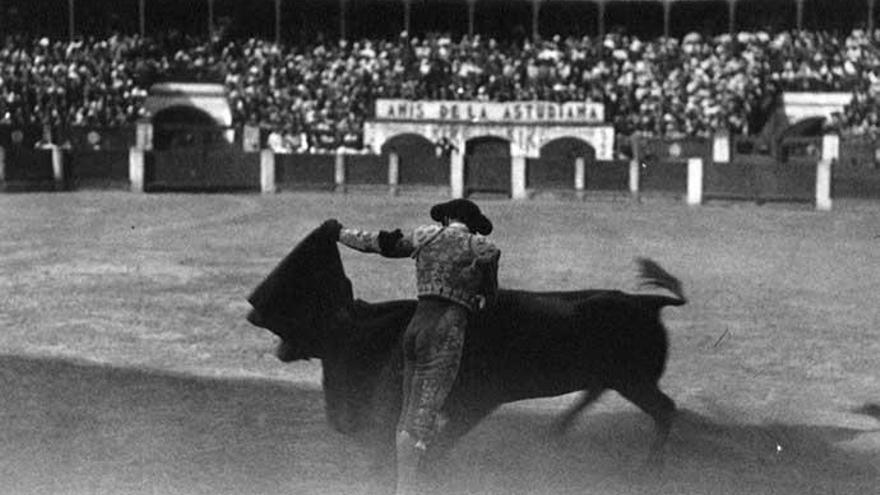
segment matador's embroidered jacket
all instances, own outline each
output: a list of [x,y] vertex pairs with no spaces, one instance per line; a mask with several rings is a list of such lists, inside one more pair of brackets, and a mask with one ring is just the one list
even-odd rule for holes
[[348,228],[343,228],[340,233],[339,241],[349,247],[364,252],[379,253],[387,257],[413,257],[416,262],[418,296],[438,297],[460,304],[473,311],[481,307],[481,303],[497,291],[497,273],[500,250],[484,236],[471,233],[464,224],[454,222],[447,226],[433,225],[420,226],[402,236],[390,250],[382,251],[379,245],[379,233]]

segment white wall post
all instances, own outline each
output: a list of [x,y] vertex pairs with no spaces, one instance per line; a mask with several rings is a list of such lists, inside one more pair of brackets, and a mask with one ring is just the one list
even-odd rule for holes
[[63,189],[64,185],[64,165],[62,149],[56,145],[51,146],[51,156],[55,189]]
[[463,198],[464,196],[465,183],[464,170],[464,154],[463,150],[453,149],[450,156],[450,190],[452,198]]
[[337,151],[335,155],[335,169],[334,174],[335,188],[336,192],[346,192],[346,170],[345,155],[341,151]]
[[693,206],[702,204],[703,188],[703,158],[688,158],[687,181],[687,204]]
[[275,163],[275,154],[273,150],[268,148],[260,150],[260,177],[261,193],[276,193]]
[[583,199],[585,196],[586,181],[585,162],[585,157],[578,157],[575,159],[574,176],[574,185],[576,193],[578,199]]
[[517,153],[512,155],[511,156],[511,195],[512,199],[527,199],[528,197],[526,189],[526,173],[527,159],[525,155],[521,153]]
[[827,134],[823,136],[821,158],[817,164],[816,183],[816,209],[822,211],[830,211],[832,208],[831,189],[832,185],[832,167],[834,162],[839,159],[839,154],[840,140],[838,135],[834,134]]
[[145,151],[136,147],[131,147],[129,154],[129,172],[130,188],[131,192],[144,193],[145,164]]
[[391,152],[388,157],[388,177],[389,193],[391,196],[395,196],[399,193],[398,189],[399,181],[399,155],[395,152]]
[[712,143],[713,157],[713,163],[730,163],[731,141],[730,136],[728,132],[724,131],[714,134]]
[[640,162],[638,158],[633,158],[629,163],[629,189],[632,199],[639,200],[640,184]]
[[144,150],[153,150],[153,125],[149,122],[139,122],[136,124],[135,147]]
[[242,139],[241,143],[242,147],[242,151],[247,153],[254,152],[260,152],[261,150],[260,127],[249,125],[244,125],[241,129],[242,135]]
[[832,208],[831,189],[832,167],[833,160],[823,159],[818,161],[816,175],[816,209],[820,211],[830,211]]

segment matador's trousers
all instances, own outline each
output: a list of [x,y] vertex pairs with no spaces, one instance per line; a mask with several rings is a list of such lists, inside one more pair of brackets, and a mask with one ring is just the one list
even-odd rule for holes
[[439,414],[456,378],[461,359],[469,310],[459,304],[435,298],[421,298],[403,337],[404,370],[403,387],[403,403],[397,430],[397,495],[419,493],[417,477],[418,464],[428,444],[438,429]]

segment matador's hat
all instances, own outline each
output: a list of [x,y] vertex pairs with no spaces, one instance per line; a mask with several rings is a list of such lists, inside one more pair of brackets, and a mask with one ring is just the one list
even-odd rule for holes
[[489,235],[493,229],[493,223],[485,216],[484,216],[477,205],[471,201],[466,199],[454,199],[450,201],[434,205],[431,209],[430,214],[432,219],[441,223],[446,218],[450,218],[462,221],[472,231],[484,235]]

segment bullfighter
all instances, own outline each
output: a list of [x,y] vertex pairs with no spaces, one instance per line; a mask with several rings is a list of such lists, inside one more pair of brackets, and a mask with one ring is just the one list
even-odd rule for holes
[[430,209],[430,217],[439,224],[422,225],[405,234],[399,230],[373,232],[339,226],[339,242],[353,249],[392,258],[411,257],[415,260],[418,302],[416,310],[403,336],[403,402],[396,433],[397,469],[397,495],[419,493],[419,464],[432,438],[439,430],[441,419],[439,413],[458,373],[469,315],[490,303],[497,290],[497,272],[501,251],[486,237],[493,231],[493,224],[471,200],[457,199],[435,205]]

